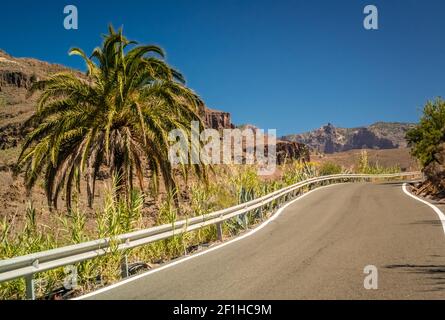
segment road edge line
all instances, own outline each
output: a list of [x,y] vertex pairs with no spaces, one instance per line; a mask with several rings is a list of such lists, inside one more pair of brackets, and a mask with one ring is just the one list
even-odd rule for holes
[[422,203],[427,205],[434,210],[438,217],[441,222],[443,228],[444,234],[445,236],[445,215],[438,207],[423,199],[411,193],[407,188],[407,183],[405,183],[402,185],[402,189],[405,194],[418,201]]
[[118,282],[81,296],[69,300],[82,300],[107,291],[114,289],[118,287],[137,280],[155,273],[166,269],[195,258],[214,251],[221,248],[233,243],[244,239],[254,234],[262,229],[281,215],[284,210],[285,209],[292,204],[312,193],[330,187],[340,185],[345,183],[335,183],[330,185],[317,188],[309,191],[287,203],[280,208],[270,217],[255,228],[242,235],[205,250],[166,264],[162,266],[148,271],[138,275],[133,276],[124,280]]

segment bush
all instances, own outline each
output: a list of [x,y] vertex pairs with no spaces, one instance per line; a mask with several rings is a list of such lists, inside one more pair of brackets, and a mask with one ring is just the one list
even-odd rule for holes
[[323,164],[322,164],[319,170],[319,175],[323,176],[342,173],[342,167],[339,165],[332,162],[327,162]]
[[416,157],[424,167],[431,163],[434,159],[434,154],[438,152],[439,145],[445,141],[445,136],[444,132],[445,128],[445,102],[442,98],[438,98],[434,101],[428,101],[423,110],[423,114],[418,125],[414,128],[408,131],[406,135],[406,139],[412,148],[412,155]]

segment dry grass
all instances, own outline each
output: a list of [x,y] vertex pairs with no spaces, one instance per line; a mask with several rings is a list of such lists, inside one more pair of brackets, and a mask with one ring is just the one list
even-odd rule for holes
[[[410,155],[410,148],[401,148],[399,149],[393,149],[379,150],[367,149],[370,164],[371,163],[377,163],[383,167],[390,167],[399,166],[402,171],[414,171],[419,170],[419,166],[415,158]],[[312,161],[320,163],[332,162],[352,171],[355,171],[358,161],[359,161],[362,150],[349,150],[351,151],[320,155],[311,155]]]

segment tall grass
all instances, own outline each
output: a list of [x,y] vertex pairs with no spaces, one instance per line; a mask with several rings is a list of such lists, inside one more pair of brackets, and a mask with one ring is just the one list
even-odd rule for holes
[[318,176],[318,164],[311,162],[300,162],[297,161],[285,166],[283,174],[283,180],[285,185],[287,186]]
[[319,174],[320,176],[324,176],[336,174],[341,174],[344,170],[341,166],[333,162],[326,162],[322,164],[319,169]]
[[[55,248],[57,245],[58,231],[45,225],[39,224],[37,220],[37,212],[30,201],[27,205],[24,224],[21,230],[14,235],[11,231],[12,224],[5,216],[0,224],[0,260],[9,258],[47,250]],[[23,297],[25,290],[25,285],[24,280],[20,279],[0,284],[0,298],[8,298],[17,299]],[[38,274],[37,281],[37,290],[44,293],[49,287],[53,285],[53,281],[46,281]],[[50,272],[53,276],[58,274],[61,271],[56,269]]]
[[401,172],[400,166],[398,165],[387,167],[382,166],[377,162],[372,163],[369,160],[368,152],[366,150],[362,150],[358,160],[357,162],[356,169],[358,173],[369,174],[386,174],[397,173]]

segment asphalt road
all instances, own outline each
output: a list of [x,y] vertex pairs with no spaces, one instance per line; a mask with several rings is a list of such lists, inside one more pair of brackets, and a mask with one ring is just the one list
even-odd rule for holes
[[[382,184],[345,184],[328,187],[314,192],[288,206],[279,217],[257,232],[248,237],[203,255],[89,297],[93,299],[407,299],[445,299],[445,236],[440,222],[432,209],[404,194],[400,183]],[[363,270],[366,265],[375,265],[378,271],[378,290],[366,290],[363,284],[365,276]]]

